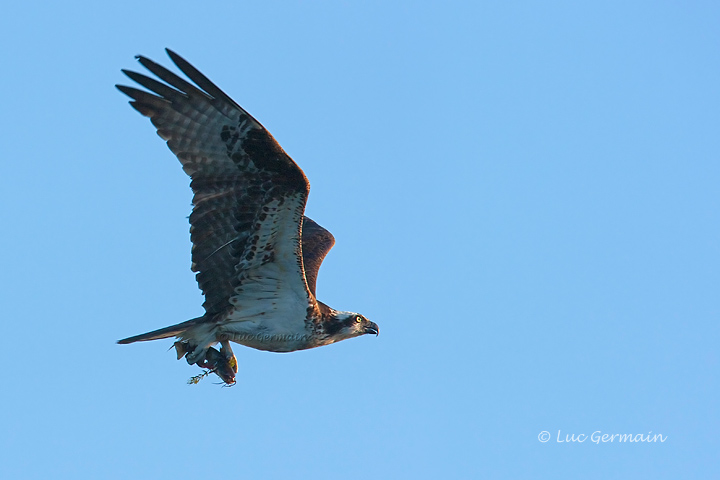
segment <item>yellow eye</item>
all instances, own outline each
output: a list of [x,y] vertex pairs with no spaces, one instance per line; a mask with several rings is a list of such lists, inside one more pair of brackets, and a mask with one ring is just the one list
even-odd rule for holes
[[355,318],[356,323],[360,323],[362,322],[362,318],[360,316],[356,316],[356,320]]

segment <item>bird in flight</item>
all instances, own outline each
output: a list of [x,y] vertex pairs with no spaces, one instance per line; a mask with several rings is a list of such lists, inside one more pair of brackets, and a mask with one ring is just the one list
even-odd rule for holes
[[192,243],[192,269],[205,298],[204,316],[121,340],[121,344],[175,337],[176,356],[207,370],[192,379],[192,384],[210,372],[215,373],[228,385],[234,384],[238,366],[229,342],[271,352],[288,352],[322,346],[366,334],[378,334],[379,326],[358,313],[336,310],[316,299],[316,281],[321,263],[336,241],[331,233],[304,215],[310,185],[303,172],[261,124],[182,57],[166,48],[171,61],[188,77],[188,81],[142,55],[136,57],[140,64],[160,80],[128,70],[122,72],[146,90],[120,85],[115,87],[131,98],[130,105],[151,121],[190,177],[193,194],[190,234]]

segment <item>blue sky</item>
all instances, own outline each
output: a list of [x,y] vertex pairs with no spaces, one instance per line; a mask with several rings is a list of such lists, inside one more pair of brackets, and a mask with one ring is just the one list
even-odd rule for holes
[[[0,22],[2,114],[2,209],[4,378],[0,398],[0,475],[4,478],[188,478],[211,475],[239,478],[709,478],[717,473],[718,448],[720,228],[718,185],[720,181],[720,6],[714,2],[265,2],[126,2],[103,5],[69,1],[56,4],[31,1],[6,5]],[[318,297],[336,308],[361,312],[380,325],[381,333],[310,351],[274,355],[237,346],[238,385],[223,389],[207,380],[190,387],[185,381],[200,370],[175,359],[168,340],[119,347],[115,340],[201,315],[202,299],[189,266],[190,183],[169,150],[112,85],[127,82],[120,68],[141,69],[132,56],[140,53],[169,66],[164,46],[182,54],[263,123],[304,170],[312,185],[307,214],[334,233],[337,243],[319,273]],[[662,434],[664,443],[594,443],[591,434]],[[559,442],[568,435],[588,435],[585,442]]]

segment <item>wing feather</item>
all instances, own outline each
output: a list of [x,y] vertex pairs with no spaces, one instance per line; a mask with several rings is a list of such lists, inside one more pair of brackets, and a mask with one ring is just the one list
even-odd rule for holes
[[298,305],[315,301],[305,279],[300,232],[309,184],[303,172],[282,149],[265,128],[196,69],[178,55],[168,50],[169,57],[195,85],[145,57],[137,56],[138,61],[161,81],[136,72],[123,71],[129,78],[151,92],[125,86],[116,87],[132,99],[131,105],[143,115],[148,116],[190,177],[194,196],[191,216],[192,267],[205,298],[206,316],[216,316],[253,296],[253,300],[269,300],[265,309],[272,309],[276,297],[291,295]]
[[333,236],[330,232],[319,225],[308,217],[304,217],[302,231],[302,248],[304,267],[308,286],[312,294],[316,296],[316,284],[319,269],[325,257],[335,244],[335,240]]

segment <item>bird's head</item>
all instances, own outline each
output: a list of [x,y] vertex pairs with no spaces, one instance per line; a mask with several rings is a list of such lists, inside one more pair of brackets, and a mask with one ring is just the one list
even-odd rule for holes
[[335,341],[351,338],[366,334],[379,334],[379,326],[360,314],[351,312],[334,312],[333,320],[325,331],[330,334]]

